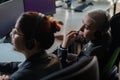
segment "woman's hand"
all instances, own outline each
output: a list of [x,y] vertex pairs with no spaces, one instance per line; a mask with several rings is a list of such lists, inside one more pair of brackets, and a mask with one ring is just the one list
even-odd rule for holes
[[78,31],[73,30],[69,32],[65,35],[64,35],[63,39],[62,48],[68,48],[70,45],[71,44],[77,39]]
[[8,80],[9,79],[9,75],[3,74],[5,75],[1,75],[0,78],[0,80]]

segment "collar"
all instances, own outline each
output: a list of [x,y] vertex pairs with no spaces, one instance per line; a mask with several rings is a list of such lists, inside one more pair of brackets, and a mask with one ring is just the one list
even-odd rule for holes
[[47,61],[49,56],[48,55],[45,51],[41,51],[37,53],[36,53],[27,59],[22,63],[19,65],[19,68],[25,66],[29,65],[30,64],[39,64],[45,62],[43,61]]

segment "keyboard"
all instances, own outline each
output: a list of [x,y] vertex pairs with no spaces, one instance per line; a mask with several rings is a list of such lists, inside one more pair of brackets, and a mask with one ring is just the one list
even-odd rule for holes
[[74,11],[79,12],[83,12],[87,7],[92,6],[93,6],[93,3],[89,2],[91,3],[84,3],[78,6],[74,9]]

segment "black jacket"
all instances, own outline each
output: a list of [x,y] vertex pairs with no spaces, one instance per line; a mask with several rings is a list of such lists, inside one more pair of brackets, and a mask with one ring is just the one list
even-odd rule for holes
[[32,56],[19,65],[17,65],[21,62],[2,63],[0,63],[0,70],[2,74],[8,74],[10,75],[10,79],[8,80],[41,80],[39,79],[51,73],[60,69],[60,68],[57,57],[55,55],[51,54],[47,55],[49,54],[43,53],[45,54],[41,56],[41,53],[37,53],[39,54],[36,54]]
[[[92,40],[87,42],[83,48],[82,49],[80,53],[78,54],[80,55],[74,54],[72,54],[68,53],[68,49],[64,49],[60,46],[58,49],[57,53],[60,60],[62,64],[63,68],[68,66],[74,63],[75,62],[79,61],[77,60],[84,56],[95,56],[93,55],[97,56],[99,65],[100,73],[101,74],[103,70],[103,69],[108,61],[109,59],[108,53],[109,55],[108,51],[110,42],[110,36],[109,35],[105,35],[105,36],[100,37],[102,38]],[[70,59],[67,59],[72,56],[72,60],[70,62]]]

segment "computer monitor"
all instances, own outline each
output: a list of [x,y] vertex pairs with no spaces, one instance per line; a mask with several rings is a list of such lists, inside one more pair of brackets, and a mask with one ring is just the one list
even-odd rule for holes
[[28,11],[35,11],[40,12],[47,15],[52,15],[56,13],[56,11],[55,0],[23,0],[24,2],[24,8],[25,12]]
[[24,0],[11,0],[7,1],[3,3],[0,4],[0,38],[4,37],[6,35],[11,31],[14,26],[19,15],[23,12],[24,12],[23,1]]

